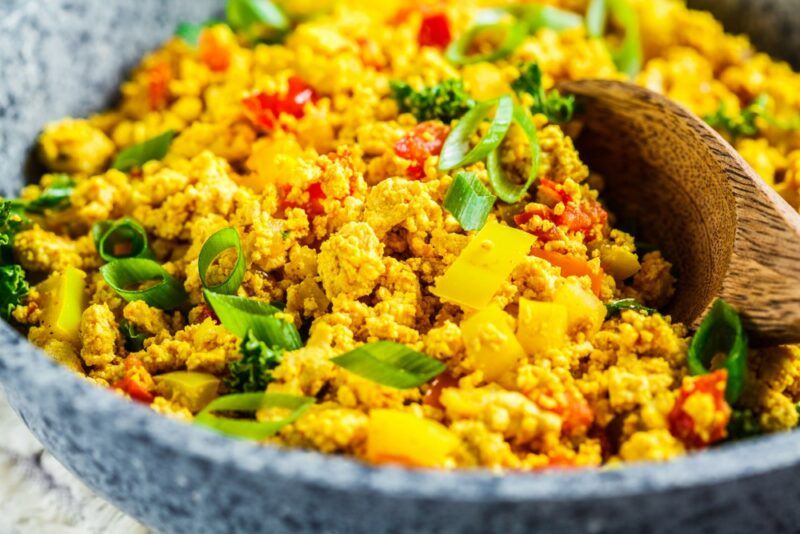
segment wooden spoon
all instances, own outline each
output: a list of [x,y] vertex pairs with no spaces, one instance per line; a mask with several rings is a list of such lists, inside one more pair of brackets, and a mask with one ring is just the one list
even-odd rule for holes
[[688,110],[660,95],[628,83],[605,81],[580,81],[559,84],[560,91],[576,95],[584,126],[575,143],[588,166],[603,175],[606,183],[605,195],[615,212],[635,219],[640,237],[657,244],[667,259],[674,264],[677,281],[676,293],[667,311],[677,320],[696,327],[715,299],[721,297],[740,311],[752,341],[760,346],[800,342],[800,215],[769,187],[722,137]]

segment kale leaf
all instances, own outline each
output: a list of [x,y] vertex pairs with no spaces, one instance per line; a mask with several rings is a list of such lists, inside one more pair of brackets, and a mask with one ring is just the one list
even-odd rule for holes
[[532,114],[544,114],[552,124],[561,124],[571,120],[575,109],[575,99],[573,95],[563,96],[555,89],[546,94],[542,84],[542,71],[538,64],[533,61],[522,66],[520,76],[510,84],[516,94],[527,93],[533,97],[533,103],[530,109]]
[[0,314],[4,319],[9,320],[15,307],[20,304],[29,291],[29,286],[25,279],[25,272],[19,264],[0,266]]
[[433,86],[417,90],[413,89],[410,85],[404,82],[396,81],[389,82],[393,97],[397,102],[401,111],[413,114],[419,121],[438,120],[448,123],[463,116],[476,102],[467,94],[461,80],[450,79]]
[[253,335],[252,331],[248,331],[240,346],[242,357],[239,361],[231,362],[228,366],[229,376],[225,383],[232,392],[263,392],[266,388],[267,384],[272,381],[272,370],[278,366],[283,356],[283,350],[269,347]]

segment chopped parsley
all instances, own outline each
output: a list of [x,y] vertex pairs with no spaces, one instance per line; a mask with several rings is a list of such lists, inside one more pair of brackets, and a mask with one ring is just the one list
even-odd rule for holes
[[720,131],[726,132],[734,138],[756,136],[759,131],[759,127],[756,121],[760,118],[767,118],[767,108],[768,99],[767,95],[761,94],[750,104],[741,110],[741,112],[737,115],[729,113],[724,102],[720,104],[719,108],[712,114],[703,118],[712,127]]
[[520,76],[510,84],[512,88],[517,94],[527,93],[534,99],[530,109],[532,114],[544,114],[551,123],[558,124],[568,122],[573,117],[575,106],[575,100],[573,95],[562,96],[556,89],[546,93],[542,84],[542,74],[541,69],[537,63],[531,62],[522,66]]
[[451,79],[436,85],[418,90],[413,89],[409,84],[399,81],[389,82],[393,97],[397,102],[401,111],[413,114],[419,121],[438,120],[448,123],[461,117],[474,106],[475,102],[466,92],[461,80]]
[[283,350],[271,348],[254,336],[252,331],[248,331],[240,346],[242,357],[239,361],[231,362],[228,366],[229,376],[225,383],[232,392],[263,392],[266,388],[267,384],[272,381],[272,370],[278,366],[283,356]]

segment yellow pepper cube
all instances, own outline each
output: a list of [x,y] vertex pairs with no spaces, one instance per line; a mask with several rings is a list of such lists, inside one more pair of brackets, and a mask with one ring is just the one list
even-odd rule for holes
[[616,280],[624,280],[636,274],[641,268],[639,260],[636,254],[625,248],[617,245],[608,245],[600,248],[600,260],[604,272],[611,274]]
[[155,379],[158,393],[162,396],[189,409],[193,414],[200,411],[218,396],[219,392],[220,380],[215,376],[208,373],[185,371],[178,371],[156,376]]
[[393,462],[415,467],[443,467],[460,442],[459,438],[438,422],[418,417],[411,413],[388,409],[377,409],[370,412],[367,437],[367,458],[376,463]]
[[563,304],[549,302],[541,302],[533,301],[520,297],[517,333],[517,338],[527,353],[531,355],[545,351],[549,349],[563,347],[567,340],[568,310]]
[[518,360],[525,357],[525,352],[516,337],[513,330],[514,319],[498,307],[493,305],[474,314],[461,324],[462,334],[468,355],[474,359],[479,370],[483,371],[485,379],[490,382],[496,380],[515,366]]
[[86,272],[69,266],[64,272],[54,274],[39,286],[38,290],[44,297],[44,304],[43,323],[51,332],[54,338],[77,345],[80,343],[80,326],[81,318],[87,302],[85,291]]
[[575,279],[566,280],[555,290],[553,301],[564,306],[567,311],[568,330],[573,331],[583,330],[588,336],[592,336],[600,330],[605,319],[607,310],[603,302],[590,291],[586,289]]
[[438,278],[432,292],[440,298],[454,302],[466,308],[479,309],[485,308],[502,285],[509,277],[514,268],[528,255],[535,240],[533,235],[497,222],[489,222],[470,242],[455,261],[442,276]]

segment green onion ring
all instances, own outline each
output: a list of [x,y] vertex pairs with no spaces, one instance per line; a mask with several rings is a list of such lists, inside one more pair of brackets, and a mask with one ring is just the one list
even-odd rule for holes
[[[227,435],[244,439],[260,440],[275,434],[282,428],[298,420],[315,401],[315,398],[277,393],[243,393],[229,395],[217,398],[204,408],[195,418],[194,422],[201,425]],[[281,420],[265,422],[230,418],[214,415],[214,412],[241,412],[252,413],[265,408],[285,408],[293,411],[289,416]]]
[[[527,21],[515,20],[508,22],[500,22],[503,10],[490,10],[482,12],[483,21],[479,20],[449,45],[445,52],[445,58],[455,65],[464,65],[482,62],[491,62],[511,55],[522,42],[528,33],[528,25]],[[499,29],[506,27],[506,33],[504,39],[494,51],[484,54],[468,55],[467,51],[477,35],[483,31]]]
[[333,363],[357,375],[382,385],[399,389],[407,389],[420,386],[446,370],[446,365],[441,362],[398,343],[387,341],[379,341],[363,345],[349,352],[331,359]]
[[500,160],[499,145],[489,153],[486,164],[490,183],[497,197],[509,204],[517,203],[528,190],[536,179],[539,171],[541,156],[541,151],[535,125],[526,111],[519,105],[514,105],[513,119],[522,129],[529,141],[532,161],[526,182],[522,184],[516,184],[510,181],[502,167]]
[[[107,283],[123,298],[128,301],[144,300],[148,305],[165,310],[170,310],[180,306],[188,297],[182,283],[171,275],[159,264],[151,259],[141,258],[127,258],[123,259],[117,259],[101,267],[100,271]],[[131,286],[160,278],[160,283],[145,289],[137,290],[126,289]]]
[[119,152],[112,164],[112,168],[124,172],[126,172],[135,167],[140,167],[149,161],[154,160],[160,160],[167,154],[172,141],[176,134],[176,130],[168,130],[163,133],[147,140],[141,143],[130,146]]
[[483,227],[496,199],[480,181],[475,173],[469,172],[459,172],[454,178],[447,192],[442,206],[456,218],[463,229],[469,231],[478,230]]
[[586,25],[588,36],[595,38],[599,38],[603,36],[607,23],[607,0],[590,0],[586,14]]
[[[505,96],[478,103],[462,117],[446,138],[440,155],[439,170],[446,171],[475,163],[482,160],[502,142],[513,120],[514,104],[510,96]],[[478,129],[482,121],[496,106],[496,112],[487,132],[470,151],[469,146],[470,138]]]
[[[229,227],[218,231],[208,238],[203,245],[198,258],[199,275],[204,288],[214,293],[235,294],[242,282],[245,272],[245,261],[239,235],[235,228]],[[236,262],[231,271],[223,282],[213,286],[209,286],[206,279],[208,269],[218,255],[231,248],[235,248],[237,255]]]
[[584,24],[584,20],[582,16],[576,13],[546,5],[532,4],[527,4],[510,9],[516,14],[527,24],[527,30],[529,34],[534,34],[540,30],[546,28],[551,29],[558,32],[566,30],[580,27]]
[[[104,261],[109,262],[119,259],[137,257],[153,259],[153,255],[148,246],[148,237],[146,231],[136,220],[129,217],[125,217],[116,221],[106,221],[95,223],[92,227],[91,231],[97,252]],[[116,244],[125,241],[130,241],[130,253],[115,255],[113,248]]]

